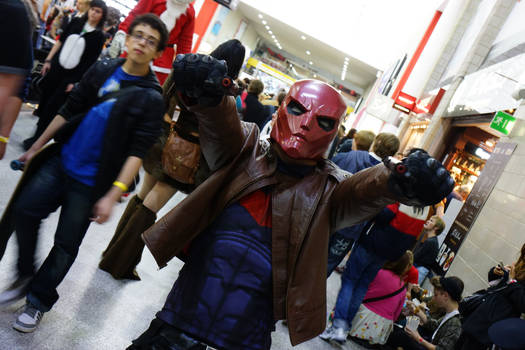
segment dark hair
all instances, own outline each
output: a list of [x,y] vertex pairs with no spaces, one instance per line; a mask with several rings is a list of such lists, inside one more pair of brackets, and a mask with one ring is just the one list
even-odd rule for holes
[[277,97],[277,99],[279,106],[281,105],[285,98],[287,94],[286,92],[280,92]]
[[210,57],[211,56],[219,60],[223,60],[227,62],[228,75],[233,79],[237,78],[241,68],[244,61],[245,53],[245,48],[238,39],[231,39],[221,44],[210,53]]
[[402,276],[406,273],[408,268],[410,268],[413,264],[413,253],[409,250],[407,250],[398,260],[394,261],[390,261],[384,264],[383,269],[389,270],[391,271],[398,276]]
[[[98,23],[96,28],[100,30],[102,30],[107,18],[108,12],[108,8],[104,1],[102,0],[91,0],[89,4],[89,8],[97,7],[98,8],[102,9],[103,12],[102,17]],[[85,12],[85,13],[82,17],[82,18],[86,23],[88,20],[88,16],[89,10]]]
[[149,26],[158,32],[160,36],[159,42],[157,47],[157,51],[161,51],[165,48],[168,37],[168,33],[167,29],[165,25],[159,17],[151,13],[147,13],[136,17],[132,22],[129,27],[128,34],[132,34],[136,26],[140,24],[144,24]]

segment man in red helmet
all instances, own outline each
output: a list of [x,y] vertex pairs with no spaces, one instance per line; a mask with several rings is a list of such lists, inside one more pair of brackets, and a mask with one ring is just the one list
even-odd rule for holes
[[169,34],[168,41],[162,55],[153,61],[152,69],[155,73],[161,85],[162,85],[170,72],[171,67],[175,53],[182,54],[191,52],[195,20],[195,11],[192,4],[193,0],[139,0],[135,7],[130,12],[124,21],[119,25],[119,29],[115,35],[111,44],[109,51],[111,57],[115,58],[123,52],[125,45],[126,34],[130,25],[136,16],[147,13],[152,13],[160,17],[167,27]]
[[270,349],[272,331],[277,320],[287,319],[292,344],[296,345],[322,333],[325,324],[327,251],[330,233],[374,216],[383,207],[398,200],[409,204],[427,204],[437,202],[452,190],[453,180],[438,162],[428,156],[407,158],[395,174],[382,164],[350,176],[325,158],[346,108],[343,99],[334,88],[317,80],[303,80],[294,84],[278,110],[270,141],[259,141],[259,129],[255,124],[240,122],[236,110],[235,100],[218,87],[226,72],[225,63],[203,55],[179,55],[173,65],[173,79],[183,101],[198,118],[201,149],[213,174],[207,180],[143,235],[143,239],[161,268],[171,259],[185,252],[185,263],[163,307],[147,330],[127,349],[152,349],[177,345],[176,349],[205,349],[207,345],[220,349]]

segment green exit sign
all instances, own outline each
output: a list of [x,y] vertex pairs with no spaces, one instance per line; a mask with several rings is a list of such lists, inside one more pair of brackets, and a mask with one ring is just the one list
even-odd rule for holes
[[491,128],[502,133],[506,135],[508,135],[512,129],[516,120],[516,118],[509,114],[501,111],[498,111],[494,116],[494,117],[490,124],[490,128]]

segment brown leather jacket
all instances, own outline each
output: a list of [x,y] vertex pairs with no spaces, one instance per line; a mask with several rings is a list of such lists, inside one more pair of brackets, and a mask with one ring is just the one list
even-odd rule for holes
[[287,319],[291,341],[295,345],[315,337],[324,330],[326,319],[326,278],[329,233],[373,217],[386,205],[397,201],[387,189],[387,182],[390,172],[385,166],[379,165],[360,172],[352,176],[329,161],[320,161],[314,172],[301,179],[293,178],[276,171],[277,161],[269,145],[259,141],[259,131],[255,124],[240,122],[236,112],[234,99],[226,96],[219,106],[211,108],[191,108],[199,120],[199,129],[202,151],[213,172],[209,178],[151,228],[143,234],[143,239],[161,268],[219,215],[227,205],[262,187],[273,186],[272,197],[272,257],[274,316],[276,320]]

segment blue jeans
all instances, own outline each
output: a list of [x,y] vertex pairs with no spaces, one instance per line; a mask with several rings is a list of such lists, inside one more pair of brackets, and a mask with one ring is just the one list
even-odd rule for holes
[[426,277],[431,278],[433,277],[433,272],[425,267],[423,266],[416,267],[416,268],[418,271],[418,283],[421,287]]
[[352,250],[341,279],[341,288],[338,295],[336,303],[333,324],[336,327],[342,328],[347,331],[351,328],[351,323],[359,308],[370,284],[373,280],[386,261],[371,251],[369,251],[356,241]]
[[83,184],[66,175],[62,167],[60,156],[56,155],[42,165],[23,188],[15,204],[15,227],[17,235],[19,249],[18,270],[19,276],[25,276],[32,275],[34,271],[34,258],[38,235],[38,231],[42,220],[61,206],[61,211],[52,249],[30,284],[27,300],[41,311],[45,312],[50,310],[59,297],[56,289],[71,267],[77,255],[79,247],[90,223],[94,201],[92,187]]

